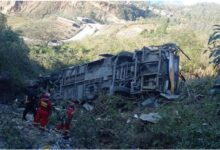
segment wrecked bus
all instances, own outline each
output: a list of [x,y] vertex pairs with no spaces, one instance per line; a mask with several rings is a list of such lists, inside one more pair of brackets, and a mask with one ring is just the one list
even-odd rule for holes
[[103,54],[101,59],[80,65],[73,66],[63,69],[60,74],[59,87],[56,93],[60,99],[70,99],[75,98],[78,100],[91,100],[95,99],[102,93],[106,94],[111,95],[118,93],[141,96],[150,93],[156,93],[160,95],[169,99],[176,98],[178,94],[179,66],[179,59],[178,52],[180,48],[174,44],[170,43],[164,45],[158,46],[154,46],[144,47],[141,49],[130,52],[125,51],[120,53],[116,55],[108,54]]

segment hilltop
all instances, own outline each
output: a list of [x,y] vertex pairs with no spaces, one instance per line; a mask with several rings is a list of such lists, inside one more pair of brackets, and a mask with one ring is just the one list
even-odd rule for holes
[[[102,34],[101,35],[111,34],[105,29],[114,28],[116,32],[121,30],[121,25],[127,25],[130,33],[129,24],[142,24],[146,25],[143,29],[147,28],[151,31],[153,23],[154,29],[164,17],[170,19],[170,23],[174,28],[189,29],[203,31],[207,33],[211,30],[211,26],[217,23],[220,19],[218,15],[218,5],[212,4],[199,4],[191,6],[171,5],[172,4],[162,5],[151,5],[146,2],[77,2],[79,1],[71,2],[62,2],[20,1],[10,1],[8,2],[0,2],[0,8],[1,12],[8,16],[8,23],[12,28],[14,30],[24,36],[26,41],[36,41],[41,39],[60,40],[66,40],[73,37],[87,26],[84,22],[79,18],[89,18],[93,23],[97,23],[99,27],[93,26],[89,27],[94,31],[86,37],[89,37],[94,34],[97,35],[96,33],[102,26],[104,30],[101,30]],[[146,19],[151,25],[146,24]],[[133,27],[130,32],[132,33],[133,31]]]
[[142,4],[142,8],[138,7],[138,6],[131,3],[127,4],[126,2],[97,2],[69,1],[65,2],[65,1],[48,2],[34,1],[33,2],[29,1],[10,1],[8,2],[1,2],[2,8],[1,7],[1,12],[5,14],[14,14],[23,16],[27,16],[40,18],[44,18],[52,15],[53,16],[59,15],[59,16],[67,18],[72,19],[76,17],[90,17],[95,20],[97,20],[103,22],[120,22],[123,20],[136,20],[136,18],[140,17],[144,17],[148,15],[146,12],[147,3],[142,2],[138,2]]

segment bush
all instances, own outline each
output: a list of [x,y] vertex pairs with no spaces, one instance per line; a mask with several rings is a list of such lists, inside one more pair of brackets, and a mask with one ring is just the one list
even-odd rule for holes
[[1,136],[4,140],[3,139],[5,147],[3,148],[12,149],[24,149],[31,148],[31,145],[29,140],[28,139],[24,139],[24,138],[20,132],[14,125],[12,122],[9,121],[8,120],[7,125],[0,129],[0,132]]
[[8,88],[11,92],[18,90],[24,85],[24,81],[28,78],[32,77],[32,76],[36,75],[36,71],[40,68],[36,62],[29,59],[29,50],[27,46],[22,39],[20,39],[19,35],[11,30],[7,25],[7,21],[5,17],[5,16],[0,14],[0,66],[0,75],[6,73],[8,74],[7,78],[2,79],[4,82],[0,84],[0,89],[4,88]]

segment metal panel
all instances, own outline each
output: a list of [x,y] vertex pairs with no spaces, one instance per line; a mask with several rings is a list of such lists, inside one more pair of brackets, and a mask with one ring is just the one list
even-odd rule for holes
[[80,100],[84,99],[83,98],[83,85],[78,85],[77,88],[77,98]]
[[[170,88],[169,69],[168,70],[169,62],[169,54],[172,53],[174,57],[174,62],[175,84],[178,84],[179,62],[179,57],[176,52],[178,49],[175,44],[166,44],[161,46],[157,46],[145,47],[132,53],[128,52],[122,52],[115,56],[112,55],[92,62],[88,63],[82,65],[74,66],[64,69],[61,76],[60,93],[63,93],[63,98],[68,98],[77,97],[79,100],[84,99],[91,99],[91,97],[96,97],[100,93],[102,89],[107,89],[110,94],[114,94],[115,89],[127,89],[123,91],[129,91],[129,94],[142,94],[148,92],[152,92],[169,93]],[[93,85],[96,92],[91,92]],[[178,90],[175,90],[175,95]]]

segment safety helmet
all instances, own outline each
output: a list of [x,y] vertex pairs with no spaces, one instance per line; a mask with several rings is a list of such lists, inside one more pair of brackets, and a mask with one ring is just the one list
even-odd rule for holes
[[75,109],[75,105],[74,104],[71,104],[68,106],[72,108]]
[[47,92],[43,95],[43,97],[48,98],[50,97],[50,94],[51,93]]

